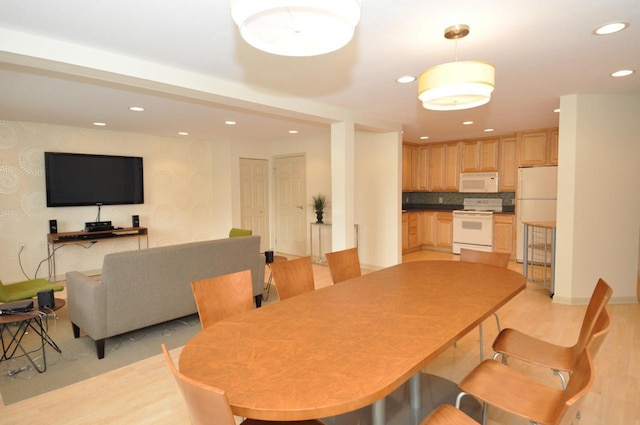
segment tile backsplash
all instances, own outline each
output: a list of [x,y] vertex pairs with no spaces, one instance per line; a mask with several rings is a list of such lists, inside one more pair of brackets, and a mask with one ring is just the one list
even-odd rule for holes
[[[515,192],[485,193],[469,193],[447,192],[403,192],[402,199],[402,204],[435,204],[462,205],[465,198],[502,198],[504,206],[511,206],[515,197]],[[442,198],[442,202],[440,202],[440,198]]]

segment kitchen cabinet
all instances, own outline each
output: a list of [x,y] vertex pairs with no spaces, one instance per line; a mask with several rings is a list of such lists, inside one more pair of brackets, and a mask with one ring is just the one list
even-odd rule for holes
[[518,134],[518,162],[520,167],[534,166],[557,165],[557,129],[546,129],[538,131],[524,132]]
[[428,187],[430,191],[458,191],[458,185],[460,169],[459,162],[459,142],[429,145],[429,162]]
[[499,159],[500,143],[499,139],[484,139],[482,140],[461,142],[460,155],[461,172],[485,172],[498,171],[499,165]]
[[506,137],[500,139],[499,170],[499,190],[502,192],[515,192],[517,187],[517,171],[518,167],[517,156],[517,137]]
[[402,157],[402,191],[411,191],[412,165],[412,145],[407,144],[403,144]]
[[429,151],[427,146],[412,146],[411,185],[411,190],[416,191],[426,191],[428,188],[427,184],[428,178],[428,157]]
[[514,214],[493,214],[493,249],[495,252],[506,253],[510,254],[512,258],[515,256],[515,238],[516,234],[515,229],[515,218]]
[[412,213],[407,213],[408,217],[408,233],[407,238],[408,242],[407,249],[411,250],[417,248],[421,246],[421,222],[420,218],[421,214],[420,212],[410,212]]
[[557,165],[558,163],[558,143],[559,133],[558,129],[555,129],[550,131],[550,159],[549,161],[551,165]]
[[403,213],[402,216],[402,250],[403,252],[408,250],[409,245],[408,244],[409,239],[408,234],[409,234],[408,217],[408,213]]
[[436,224],[437,228],[436,233],[437,240],[436,245],[438,247],[452,247],[452,239],[453,227],[452,212],[437,212],[436,219]]
[[423,246],[435,247],[437,243],[436,235],[437,229],[437,220],[436,222],[437,213],[434,211],[425,211],[421,213],[422,227],[422,235],[421,242]]

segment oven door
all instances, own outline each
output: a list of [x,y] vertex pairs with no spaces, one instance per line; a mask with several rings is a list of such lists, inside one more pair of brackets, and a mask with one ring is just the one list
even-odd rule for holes
[[460,254],[460,248],[468,248],[483,251],[493,251],[493,217],[491,212],[481,211],[476,212],[468,211],[453,211],[453,253]]

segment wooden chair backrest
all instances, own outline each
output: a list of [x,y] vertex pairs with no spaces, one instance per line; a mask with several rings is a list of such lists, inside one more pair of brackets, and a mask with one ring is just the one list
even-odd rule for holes
[[246,270],[230,274],[208,278],[192,282],[191,285],[201,323],[203,329],[218,321],[243,312],[252,309],[254,300],[253,294],[251,274],[251,270]]
[[279,298],[281,301],[304,293],[313,291],[315,288],[311,257],[308,256],[291,260],[275,262],[270,265],[273,275]]
[[461,248],[460,253],[460,261],[480,263],[499,267],[506,268],[509,262],[510,255],[506,253],[488,252],[473,250],[471,249]]
[[577,356],[586,348],[591,339],[595,325],[602,311],[608,303],[612,295],[613,291],[611,287],[602,279],[599,279],[591,297],[590,301],[587,307],[577,342],[574,348],[574,354]]
[[334,284],[350,279],[361,276],[361,271],[357,247],[325,254],[332,278]]
[[611,327],[611,323],[610,316],[608,312],[606,305],[605,308],[602,310],[593,330],[593,334],[588,344],[587,348],[590,352],[592,360],[595,359],[601,347],[603,342],[609,331]]
[[567,425],[572,424],[580,407],[594,380],[594,368],[591,355],[589,350],[583,350],[573,371],[570,378],[566,389],[563,394],[563,402],[559,407],[554,425]]
[[201,383],[183,375],[177,370],[165,345],[162,343],[162,349],[167,363],[171,371],[187,405],[190,418],[193,425],[206,425],[211,424],[213,420],[217,425],[235,425],[235,420],[227,398],[225,393],[221,390]]

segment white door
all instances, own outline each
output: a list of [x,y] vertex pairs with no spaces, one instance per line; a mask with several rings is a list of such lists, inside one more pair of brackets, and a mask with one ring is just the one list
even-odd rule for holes
[[240,158],[240,165],[241,224],[242,229],[252,229],[252,234],[261,236],[260,251],[263,252],[268,249],[270,242],[269,243],[268,190],[268,160],[248,159]]
[[306,189],[306,161],[304,155],[276,158],[274,162],[275,168],[275,204],[276,226],[276,252],[302,256],[307,255],[307,248]]

